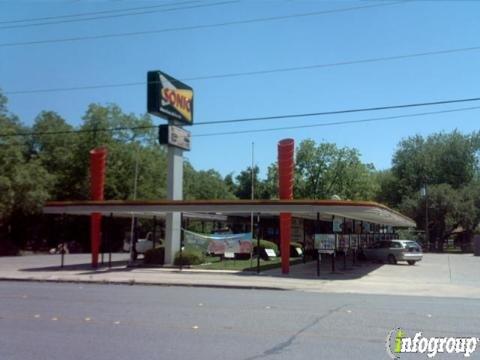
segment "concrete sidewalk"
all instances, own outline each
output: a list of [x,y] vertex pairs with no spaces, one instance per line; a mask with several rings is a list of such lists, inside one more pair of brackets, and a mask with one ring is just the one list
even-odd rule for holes
[[338,293],[353,293],[451,297],[480,298],[480,258],[469,254],[426,254],[423,261],[414,266],[402,265],[388,265],[364,263],[360,266],[354,266],[349,262],[345,271],[343,267],[343,261],[337,261],[337,273],[330,273],[330,263],[323,262],[321,268],[321,277],[316,277],[316,262],[292,266],[290,276],[283,276],[278,269],[266,271],[258,275],[254,273],[227,271],[212,271],[191,269],[155,268],[126,268],[127,254],[112,254],[112,268],[104,267],[94,270],[89,265],[89,255],[85,254],[66,255],[64,269],[60,268],[60,255],[37,255],[0,258],[0,281],[41,281],[128,284],[143,284],[147,285],[213,287],[255,289],[270,289]]

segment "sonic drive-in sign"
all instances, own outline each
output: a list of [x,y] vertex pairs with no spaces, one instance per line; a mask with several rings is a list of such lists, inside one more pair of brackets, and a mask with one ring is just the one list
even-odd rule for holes
[[152,114],[165,118],[170,121],[187,125],[193,124],[193,89],[180,81],[160,71],[149,71],[147,74],[147,111]]

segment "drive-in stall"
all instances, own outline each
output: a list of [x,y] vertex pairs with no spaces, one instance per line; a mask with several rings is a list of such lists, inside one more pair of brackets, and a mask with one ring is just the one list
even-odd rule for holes
[[318,253],[328,253],[333,254],[337,251],[355,250],[371,237],[372,241],[375,236],[387,238],[387,232],[371,234],[365,228],[365,224],[376,224],[384,227],[415,227],[415,221],[383,205],[374,202],[335,200],[197,200],[193,201],[175,200],[159,200],[157,201],[87,201],[53,202],[47,203],[44,208],[44,213],[48,214],[71,215],[88,215],[92,213],[97,213],[109,216],[125,216],[160,217],[173,212],[180,213],[196,214],[200,217],[213,214],[220,215],[226,215],[249,216],[252,212],[256,218],[263,216],[277,216],[281,213],[288,212],[294,217],[318,221],[322,218],[331,218],[334,230],[340,230],[347,219],[358,225],[360,234],[347,234],[341,233],[325,234],[315,231],[315,248]]

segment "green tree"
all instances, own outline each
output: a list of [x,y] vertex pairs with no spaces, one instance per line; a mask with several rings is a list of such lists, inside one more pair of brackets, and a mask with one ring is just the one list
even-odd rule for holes
[[426,184],[430,185],[441,184],[448,184],[457,189],[470,183],[478,172],[478,159],[477,155],[479,148],[478,138],[474,135],[464,135],[455,131],[447,134],[443,133],[433,134],[425,138],[419,135],[405,139],[399,145],[397,150],[392,159],[392,172],[398,180],[397,189],[398,193],[397,197],[401,198],[416,192]]
[[204,171],[195,171],[191,165],[188,162],[185,167],[184,182],[185,186],[184,193],[186,199],[232,199],[236,197],[233,194],[218,172],[212,169]]
[[392,169],[386,169],[388,170],[379,171],[374,174],[375,179],[374,181],[377,185],[375,195],[374,197],[376,201],[387,205],[393,207],[397,207],[402,201],[399,189],[399,180],[391,170]]
[[[453,231],[459,227],[465,215],[462,210],[462,200],[459,191],[447,184],[433,185],[429,189],[428,197],[429,229],[429,237],[430,243],[434,244],[435,250],[441,250],[444,242],[452,235]],[[425,207],[426,203],[425,199],[418,194],[411,197],[405,198],[400,206],[401,211],[414,219],[421,228],[425,229]]]
[[51,186],[51,176],[42,166],[38,158],[29,159],[28,145],[24,136],[13,136],[14,134],[25,132],[28,130],[22,125],[17,117],[9,113],[7,107],[7,99],[0,92],[0,127],[2,135],[0,138],[0,218],[4,221],[15,212],[31,213],[37,211],[43,202],[48,196],[48,192]]
[[[237,198],[242,199],[251,199],[252,193],[252,167],[247,167],[246,169],[241,171],[235,178],[235,182],[234,193]],[[264,183],[259,177],[260,170],[258,166],[254,166],[253,171],[254,197],[254,199],[268,199],[269,197],[268,193],[266,193]]]
[[[17,117],[9,113],[7,107],[7,99],[0,93],[0,127],[2,136],[0,136],[0,254],[9,253],[7,244],[12,240],[12,232],[16,231],[16,226],[12,226],[14,219],[32,214],[39,211],[43,203],[49,196],[52,185],[52,176],[43,167],[40,160],[35,156],[31,156],[27,142],[25,137],[13,135],[29,130],[22,126]],[[28,225],[20,222],[20,227]]]
[[[444,184],[429,186],[428,198],[429,230],[429,238],[432,249],[442,251],[443,245],[447,239],[451,238],[455,230],[462,230],[466,233],[467,239],[472,236],[480,221],[480,191],[477,183],[470,184],[460,189],[455,189],[450,184]],[[405,198],[400,206],[400,210],[415,220],[420,229],[425,229],[426,211],[426,200],[417,193],[411,197]]]
[[234,183],[233,173],[229,173],[229,174],[225,176],[224,181],[225,184],[227,188],[230,193],[234,194],[235,190],[235,181]]
[[459,224],[464,231],[464,239],[468,242],[473,236],[475,232],[479,230],[480,222],[480,181],[476,179],[466,186],[462,188],[460,193],[459,220]]
[[428,227],[431,242],[436,244],[441,251],[444,241],[452,236],[452,231],[462,228],[465,232],[467,240],[472,236],[474,230],[480,222],[479,209],[480,204],[478,186],[479,173],[478,158],[480,146],[479,132],[467,135],[454,131],[450,133],[441,133],[433,134],[425,138],[419,135],[405,139],[400,143],[392,161],[392,169],[379,177],[379,190],[376,198],[399,208],[415,219],[420,229],[425,229],[425,199],[419,197],[419,191],[426,183],[428,188],[428,204],[429,222]]
[[[74,160],[72,149],[76,140],[76,135],[69,133],[74,128],[66,122],[66,120],[56,113],[51,111],[42,111],[37,117],[32,128],[33,136],[30,145],[32,154],[37,156],[42,166],[52,177],[53,183],[51,195],[51,200],[68,200],[77,180],[72,176],[71,171]],[[48,134],[53,132],[57,134]],[[64,132],[59,134],[57,132]]]
[[268,167],[267,172],[267,176],[265,180],[263,182],[263,190],[264,198],[267,199],[278,199],[279,196],[278,191],[278,166],[275,162]]
[[295,198],[327,199],[335,195],[339,196],[344,199],[348,199],[355,200],[359,199],[366,200],[373,198],[375,193],[374,172],[374,167],[370,164],[365,164],[361,162],[358,150],[346,147],[342,148],[338,148],[335,144],[327,143],[322,143],[317,146],[315,142],[309,139],[301,142],[296,151],[295,178]]
[[[77,140],[72,143],[73,163],[69,170],[74,185],[70,191],[70,197],[76,199],[89,199],[89,166],[90,158],[89,151],[97,147],[106,147],[108,152],[105,191],[106,199],[132,199],[136,164],[138,160],[139,172],[137,198],[145,198],[151,196],[157,198],[164,196],[166,187],[166,157],[164,149],[155,142],[155,128],[152,128],[152,121],[148,115],[136,116],[132,114],[126,114],[116,105],[102,106],[98,104],[91,104],[84,115],[82,124],[79,129],[81,132],[75,135]],[[107,129],[117,129],[111,132]]]

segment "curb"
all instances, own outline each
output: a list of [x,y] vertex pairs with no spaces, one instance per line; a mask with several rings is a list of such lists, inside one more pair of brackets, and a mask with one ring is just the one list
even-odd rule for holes
[[116,281],[106,280],[94,280],[72,279],[47,279],[25,278],[12,278],[0,277],[0,282],[27,282],[50,283],[62,283],[85,284],[108,285],[127,285],[134,286],[132,285],[149,286],[174,287],[183,287],[206,288],[226,289],[249,290],[263,290],[286,291],[290,291],[291,289],[276,287],[256,285],[239,285],[217,284],[199,284],[179,283],[157,282],[150,282],[131,280],[120,280]]

